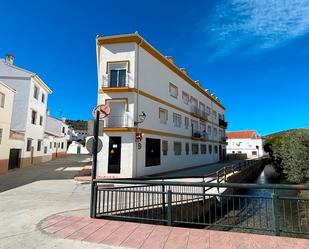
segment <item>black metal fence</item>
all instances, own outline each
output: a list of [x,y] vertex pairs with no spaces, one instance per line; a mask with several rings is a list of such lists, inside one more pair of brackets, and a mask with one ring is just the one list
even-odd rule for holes
[[[251,230],[252,232],[273,233],[277,235],[283,234],[287,235],[294,234],[309,235],[309,198],[301,197],[296,193],[301,190],[309,190],[309,185],[279,185],[267,184],[263,185],[230,183],[225,182],[227,175],[251,164],[247,164],[235,165],[203,177],[197,176],[191,176],[187,179],[176,178],[154,179],[95,179],[94,201],[95,205],[95,217],[137,221],[174,226],[192,226],[206,229],[241,230]],[[243,193],[243,189],[259,190],[258,193],[252,194]],[[107,187],[106,183],[115,185]],[[292,195],[286,193],[293,191]]]

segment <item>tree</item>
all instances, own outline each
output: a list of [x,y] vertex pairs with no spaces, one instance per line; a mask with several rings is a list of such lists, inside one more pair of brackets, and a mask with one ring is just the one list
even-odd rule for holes
[[295,130],[274,136],[266,140],[264,146],[265,151],[269,153],[275,168],[279,173],[285,174],[289,181],[298,183],[305,182],[309,182],[309,129],[300,129],[299,130]]

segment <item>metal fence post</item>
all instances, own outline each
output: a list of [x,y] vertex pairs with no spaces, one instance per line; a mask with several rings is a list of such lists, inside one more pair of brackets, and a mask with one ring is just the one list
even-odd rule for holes
[[93,150],[93,159],[92,163],[91,182],[91,194],[90,199],[91,197],[90,204],[90,216],[91,218],[95,218],[96,214],[96,202],[97,188],[96,190],[97,184],[93,181],[96,179],[97,161],[97,151],[98,141],[99,121],[99,115],[100,115],[99,111],[96,111],[96,119],[94,125],[94,131]]
[[167,217],[168,219],[167,224],[168,226],[172,226],[172,191],[170,190],[168,190],[168,197],[167,195],[168,199],[167,213]]
[[278,216],[278,196],[275,191],[272,194],[272,211],[273,227],[275,236],[280,236],[280,230]]
[[226,183],[227,180],[226,174],[227,175],[226,167],[224,167],[224,180]]
[[163,218],[165,219],[166,218],[165,209],[165,186],[166,185],[162,184],[162,208]]

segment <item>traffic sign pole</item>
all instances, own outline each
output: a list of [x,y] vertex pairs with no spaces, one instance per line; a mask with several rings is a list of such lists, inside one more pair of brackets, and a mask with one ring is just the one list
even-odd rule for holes
[[93,180],[97,179],[96,178],[97,166],[97,156],[98,140],[99,122],[100,112],[98,109],[96,112],[96,119],[94,125],[94,129],[93,152],[92,168],[91,181],[91,195],[90,212],[90,216],[91,218],[95,218],[96,214],[96,210],[97,194],[97,188],[96,184]]

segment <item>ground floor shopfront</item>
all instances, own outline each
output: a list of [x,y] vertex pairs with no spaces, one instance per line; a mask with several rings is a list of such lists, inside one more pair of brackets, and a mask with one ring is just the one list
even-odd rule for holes
[[97,175],[103,177],[136,177],[160,173],[202,165],[209,164],[224,160],[226,152],[225,145],[215,141],[204,141],[182,138],[143,133],[140,141],[136,139],[136,132],[106,132],[100,139],[103,145],[102,149],[98,154],[98,162]]

